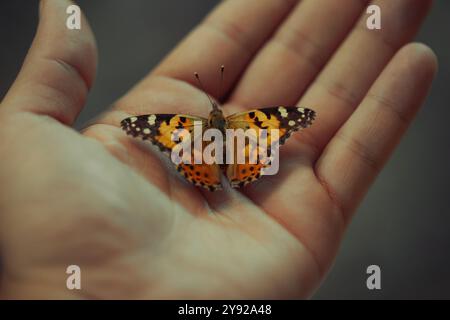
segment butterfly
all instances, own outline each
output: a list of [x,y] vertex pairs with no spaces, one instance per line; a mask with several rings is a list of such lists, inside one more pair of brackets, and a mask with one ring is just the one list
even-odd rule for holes
[[[171,154],[177,143],[173,138],[173,134],[176,130],[185,129],[189,134],[192,142],[194,139],[194,129],[199,123],[203,130],[214,128],[224,133],[227,129],[241,129],[245,130],[252,129],[258,132],[266,128],[267,136],[267,144],[271,147],[274,143],[283,144],[293,132],[309,127],[315,118],[316,114],[313,110],[304,107],[286,106],[269,107],[241,112],[225,117],[219,105],[209,97],[212,108],[208,118],[184,114],[149,114],[129,117],[121,121],[121,127],[129,135],[151,141],[164,153]],[[250,161],[250,153],[255,151],[245,144],[245,163],[239,162],[227,164],[211,163],[180,163],[176,167],[178,172],[194,185],[213,191],[222,189],[221,174],[227,178],[231,186],[235,188],[244,186],[251,182],[258,180],[263,174],[263,168],[267,167],[269,163]],[[278,137],[272,137],[272,129],[278,129]],[[202,88],[203,88],[197,73],[195,74]],[[203,141],[202,145],[207,146],[208,142]]]

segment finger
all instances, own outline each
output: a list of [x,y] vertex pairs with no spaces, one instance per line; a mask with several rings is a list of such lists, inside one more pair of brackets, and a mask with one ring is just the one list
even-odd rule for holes
[[[194,71],[199,72],[207,92],[218,98],[224,96],[234,83],[253,56],[278,25],[295,5],[297,0],[282,1],[260,0],[228,0],[223,2],[194,30],[184,40],[160,65],[129,92],[115,103],[111,111],[106,113],[101,118],[96,119],[96,123],[104,123],[117,125],[124,117],[135,114],[158,113],[167,110],[176,113],[186,113],[204,115],[208,113],[211,107],[207,99],[194,88],[198,85],[193,75]],[[223,88],[221,90],[219,68],[221,64],[226,66]],[[185,84],[190,82],[191,86]]]
[[[297,0],[282,1],[264,0],[229,0],[223,2],[154,70],[153,75],[161,75],[189,82],[196,86],[197,84],[193,76],[193,72],[199,72],[207,91],[216,97],[226,92],[234,83],[253,56],[297,2]],[[224,92],[220,93],[219,68],[222,64],[226,66],[226,75],[223,88]]]
[[436,57],[429,48],[421,44],[410,44],[400,50],[374,84],[356,111],[330,142],[316,165],[316,174],[330,192],[335,201],[341,207],[343,212],[350,212],[358,203],[390,155],[413,118],[415,114],[424,101],[437,68]]
[[363,15],[347,39],[341,46],[327,65],[302,98],[298,104],[309,106],[317,112],[317,120],[312,128],[305,133],[310,136],[304,140],[313,145],[319,152],[339,128],[347,119],[364,97],[370,87],[397,50],[413,38],[424,18],[430,5],[430,1],[424,0],[377,0],[372,3],[379,6],[381,10],[381,30],[369,30],[366,26],[367,14]]
[[66,124],[72,124],[84,105],[88,91],[93,82],[95,74],[97,52],[94,38],[86,19],[82,17],[80,30],[70,29],[66,26],[66,21],[69,16],[65,11],[72,3],[66,0],[58,1],[52,1],[42,0],[40,7],[40,21],[36,35],[19,74],[3,103],[8,106],[8,112],[17,111],[23,111],[50,116]]
[[349,31],[359,16],[366,4],[364,1],[347,0],[343,1],[315,0],[305,0],[298,5],[287,20],[283,24],[272,39],[268,41],[252,62],[241,79],[231,98],[232,103],[250,107],[256,105],[291,105],[296,103],[307,86],[314,78]]

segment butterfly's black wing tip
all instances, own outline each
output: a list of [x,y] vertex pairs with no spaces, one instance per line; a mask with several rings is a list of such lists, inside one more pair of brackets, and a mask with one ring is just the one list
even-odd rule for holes
[[122,120],[121,120],[120,124],[121,128],[125,130],[130,128],[131,126],[132,120],[131,122],[132,117],[127,117],[129,118],[126,118]]
[[120,125],[121,129],[125,131],[127,135],[132,135],[130,136],[136,137],[138,136],[138,132],[134,131],[131,125],[133,121],[132,122],[133,117],[129,117],[122,120],[121,119]]
[[298,110],[301,114],[302,123],[301,127],[305,128],[311,126],[315,120],[317,115],[317,113],[313,110],[307,107],[298,107]]
[[316,117],[317,113],[313,110],[309,108],[305,108],[305,113],[308,118],[312,120],[310,121],[314,121]]

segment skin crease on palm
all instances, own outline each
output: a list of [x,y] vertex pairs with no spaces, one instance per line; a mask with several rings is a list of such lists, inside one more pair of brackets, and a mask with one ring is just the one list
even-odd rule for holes
[[[21,71],[0,106],[0,151],[0,238],[1,270],[0,297],[8,298],[308,298],[315,292],[331,266],[346,228],[355,210],[425,99],[437,67],[436,57],[426,45],[411,42],[431,5],[425,0],[374,0],[382,9],[382,29],[374,31],[365,28],[367,2],[359,0],[305,0],[301,1],[225,0],[162,61],[151,73],[80,133],[72,129],[72,124],[84,105],[95,75],[97,54],[94,37],[85,19],[80,31],[65,29],[67,0],[46,0],[41,3],[38,31]],[[302,105],[316,110],[317,118],[313,126],[296,134],[282,147],[279,175],[266,177],[242,190],[226,190],[213,193],[197,189],[181,179],[167,160],[148,144],[126,136],[119,126],[120,120],[131,115],[155,113],[185,113],[206,116],[210,109],[209,102],[198,88],[192,75],[195,70],[200,74],[208,92],[222,103],[225,114],[250,108],[281,105]],[[82,290],[66,289],[66,267],[73,264],[81,266]],[[218,71],[221,64],[226,66],[224,95],[220,96]]]

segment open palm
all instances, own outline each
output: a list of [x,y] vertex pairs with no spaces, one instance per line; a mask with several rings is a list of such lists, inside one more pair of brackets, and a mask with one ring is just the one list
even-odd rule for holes
[[[0,195],[0,239],[3,269],[0,293],[3,297],[157,298],[306,298],[317,288],[331,264],[352,214],[424,100],[436,69],[436,60],[430,49],[420,44],[407,44],[417,31],[429,4],[424,0],[373,1],[383,9],[382,29],[370,31],[365,26],[364,1],[315,1],[228,0],[219,5],[155,70],[80,134],[70,127],[83,106],[95,73],[96,51],[93,37],[85,20],[80,31],[65,29],[67,1],[43,1],[38,33],[20,74],[0,106],[1,154],[7,155],[0,165]],[[126,136],[119,126],[120,120],[131,115],[155,113],[183,113],[206,116],[209,111],[209,102],[197,87],[192,76],[194,71],[199,72],[208,92],[220,101],[226,114],[249,108],[282,105],[302,105],[317,111],[317,119],[312,127],[293,136],[281,150],[279,175],[265,177],[242,190],[229,189],[213,193],[196,188],[181,179],[167,160],[148,144]],[[66,267],[77,264],[82,269],[82,289],[71,291],[66,288]],[[224,89],[221,97],[218,66],[226,65]]]

